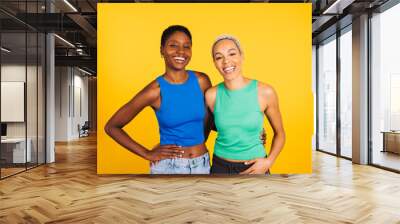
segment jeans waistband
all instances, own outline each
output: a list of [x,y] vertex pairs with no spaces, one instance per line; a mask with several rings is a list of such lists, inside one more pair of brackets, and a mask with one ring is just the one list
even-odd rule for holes
[[197,157],[191,158],[173,158],[160,160],[160,162],[162,162],[174,164],[187,164],[187,163],[191,164],[202,163],[203,161],[208,159],[209,161],[209,154],[208,152],[204,153],[204,154]]

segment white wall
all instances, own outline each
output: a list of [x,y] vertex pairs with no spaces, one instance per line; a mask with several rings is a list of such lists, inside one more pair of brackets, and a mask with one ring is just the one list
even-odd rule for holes
[[68,119],[69,115],[68,110],[68,102],[69,98],[68,94],[69,82],[70,77],[69,76],[69,69],[66,67],[56,67],[55,70],[55,141],[68,141]]
[[[26,113],[26,121],[20,122],[7,122],[7,137],[12,138],[25,138],[25,134],[29,140],[31,150],[32,160],[34,163],[38,157],[40,163],[44,163],[44,123],[44,90],[43,75],[41,66],[34,66],[22,64],[12,63],[14,64],[3,64],[1,67],[1,81],[10,82],[24,82],[26,85],[26,108],[25,106],[25,102],[22,108],[22,113]],[[1,110],[10,110],[10,108],[1,108]],[[3,95],[2,97],[8,97]],[[39,155],[37,158],[37,152]]]
[[55,141],[67,141],[79,138],[78,128],[78,124],[83,125],[88,119],[88,78],[76,68],[68,67],[56,67],[56,72],[55,112],[55,120],[56,126]]
[[[36,98],[36,80],[34,80],[30,77],[31,73],[36,75],[36,66],[29,66],[26,68],[25,65],[13,64],[6,64],[1,66],[1,81],[10,82],[14,81],[23,82],[27,83],[25,79],[26,73],[27,68],[28,79],[29,83],[29,87],[35,86],[35,88],[27,88],[27,103],[29,104],[30,108],[27,114],[27,119],[29,123],[28,126],[28,137],[31,132],[35,131],[35,135],[36,137],[36,113],[32,113],[33,110],[36,111],[36,105],[37,107]],[[7,122],[7,137],[25,137],[25,122]],[[6,110],[8,108],[1,108],[2,110]],[[34,130],[30,131],[31,126]],[[34,105],[30,103],[35,102]],[[35,124],[31,124],[33,121]]]
[[86,76],[84,77],[80,75],[84,74],[82,73],[77,70],[74,70],[75,75],[74,76],[74,84],[73,82],[74,88],[74,110],[73,108],[74,114],[73,112],[72,126],[73,128],[71,134],[76,137],[78,137],[78,130],[77,128],[78,124],[83,125],[85,121],[88,121],[88,77]]

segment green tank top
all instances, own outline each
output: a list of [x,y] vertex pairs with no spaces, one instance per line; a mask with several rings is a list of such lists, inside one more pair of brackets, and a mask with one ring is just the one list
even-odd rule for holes
[[248,85],[236,90],[230,90],[224,87],[224,83],[218,84],[214,109],[214,115],[215,123],[218,133],[214,149],[214,154],[222,158],[237,160],[249,160],[266,156],[266,153],[260,137],[263,126],[263,120],[264,116],[260,108],[258,100],[258,84],[256,80],[252,80]]

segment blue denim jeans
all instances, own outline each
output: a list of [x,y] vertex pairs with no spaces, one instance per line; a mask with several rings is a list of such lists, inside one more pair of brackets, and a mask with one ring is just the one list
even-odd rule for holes
[[176,158],[160,160],[157,164],[151,164],[150,169],[151,174],[210,174],[210,160],[209,155],[210,154],[206,153],[201,156],[194,158]]

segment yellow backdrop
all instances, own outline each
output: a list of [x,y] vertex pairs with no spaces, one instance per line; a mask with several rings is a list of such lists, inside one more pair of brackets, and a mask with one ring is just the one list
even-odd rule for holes
[[[243,46],[245,57],[243,68],[245,76],[271,84],[278,93],[287,140],[283,149],[272,169],[272,173],[311,173],[311,142],[313,130],[313,106],[311,64],[311,4],[268,4],[264,3],[178,4],[159,4],[153,3],[117,4],[103,3],[98,5],[98,137],[97,170],[99,174],[141,174],[149,172],[149,162],[133,154],[116,143],[104,132],[104,125],[114,112],[128,101],[146,85],[164,72],[164,62],[159,53],[161,33],[168,26],[177,24],[187,26],[193,35],[193,56],[187,68],[204,72],[210,76],[214,86],[223,80],[213,65],[210,50],[211,46],[216,37],[221,34],[231,34],[237,37]],[[154,111],[150,108],[145,108],[125,129],[133,138],[145,146],[150,148],[157,144],[159,139],[158,127]],[[273,132],[266,120],[267,140],[267,151],[269,151]],[[212,154],[216,133],[211,133],[206,145]]]

